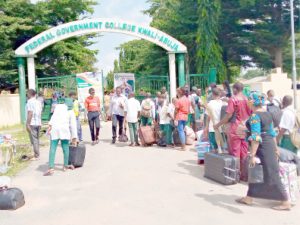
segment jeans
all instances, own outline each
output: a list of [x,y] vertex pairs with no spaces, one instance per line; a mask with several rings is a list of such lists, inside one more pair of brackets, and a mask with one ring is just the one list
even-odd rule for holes
[[[59,141],[59,139],[55,139],[57,140],[51,140],[50,144],[49,161],[49,168],[53,169],[54,168],[54,164],[56,152]],[[69,140],[60,140],[61,142],[61,146],[63,150],[64,158],[64,166],[68,166],[69,156]]]
[[29,135],[32,146],[33,144],[34,157],[38,158],[40,156],[39,145],[39,136],[40,126],[30,126],[30,131]]
[[[88,116],[88,121],[90,129],[91,137],[92,141],[94,141],[98,140],[99,136],[100,126],[100,121],[99,117],[100,113],[96,111],[94,112],[88,112],[87,118]],[[95,130],[95,126],[96,128],[96,133]]]
[[151,118],[143,117],[142,115],[141,120],[141,126],[151,126],[152,124],[153,119]]
[[172,143],[172,128],[170,124],[160,124],[160,129],[163,133],[163,136],[165,141],[167,145],[171,145]]
[[119,124],[119,133],[118,131],[119,136],[123,134],[123,130],[124,116],[117,115],[113,115],[112,118],[112,124],[113,140],[116,140],[117,134],[116,135],[117,127]]
[[80,141],[84,140],[82,138],[82,129],[80,119],[79,117],[76,117],[77,128],[77,132],[79,141]]
[[138,132],[137,134],[138,127],[138,123],[128,123],[129,128],[130,138],[131,144],[135,144],[134,143],[138,144]]
[[186,125],[186,122],[188,121],[180,120],[178,122],[178,129],[177,127],[178,131],[180,140],[182,145],[185,145],[186,143],[186,139],[184,129]]

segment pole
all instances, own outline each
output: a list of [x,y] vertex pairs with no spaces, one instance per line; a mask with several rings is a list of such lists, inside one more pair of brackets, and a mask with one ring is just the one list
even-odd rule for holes
[[24,124],[25,124],[25,110],[26,96],[26,92],[25,75],[25,63],[24,58],[20,57],[18,57],[17,60],[18,69],[19,79],[19,86],[20,104],[20,109],[21,123]]
[[103,68],[101,71],[101,75],[102,89],[102,112],[105,112],[104,105],[104,79]]
[[28,57],[27,60],[28,79],[28,89],[31,89],[36,90],[36,79],[35,68],[35,64],[34,57]]
[[291,32],[292,50],[292,66],[293,82],[294,100],[294,106],[297,111],[298,106],[297,101],[297,77],[296,64],[296,60],[295,43],[295,39],[294,22],[294,0],[290,0],[291,19]]
[[178,72],[179,82],[179,86],[182,87],[186,84],[185,73],[185,57],[184,53],[178,53]]
[[171,102],[172,98],[176,97],[176,86],[177,88],[176,81],[176,60],[175,53],[169,53],[169,71],[170,87],[170,100]]

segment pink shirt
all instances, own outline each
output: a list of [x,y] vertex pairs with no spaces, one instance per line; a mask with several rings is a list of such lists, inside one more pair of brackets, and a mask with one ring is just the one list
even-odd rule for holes
[[188,115],[190,110],[191,104],[190,100],[185,96],[184,96],[177,100],[176,105],[177,113],[175,118],[178,122],[180,120],[187,121],[188,119]]

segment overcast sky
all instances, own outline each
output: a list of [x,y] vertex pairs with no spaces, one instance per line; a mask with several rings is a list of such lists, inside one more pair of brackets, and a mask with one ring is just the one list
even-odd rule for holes
[[[99,4],[95,7],[94,18],[101,17],[101,18],[105,17],[123,19],[127,21],[136,22],[145,25],[149,25],[150,21],[150,18],[142,13],[142,9],[143,10],[147,9],[149,5],[146,2],[146,0],[98,0]],[[121,44],[130,40],[136,39],[132,37],[120,34],[105,33],[100,37],[96,39],[96,44],[92,48],[100,51],[97,57],[98,60],[97,67],[104,70],[104,76],[108,71],[113,69],[113,61],[118,58],[118,52],[115,48]]]
[[[98,4],[95,7],[95,11],[92,17],[95,18],[112,18],[123,19],[130,22],[134,22],[145,25],[149,25],[150,21],[150,18],[141,12],[150,6],[145,2],[148,0],[97,0]],[[103,69],[104,75],[108,72],[113,69],[113,61],[118,58],[118,52],[115,48],[119,46],[123,43],[135,39],[133,37],[120,34],[115,34],[105,33],[100,37],[95,39],[96,43],[90,48],[99,50],[99,54],[97,56],[98,61],[97,66],[99,70]],[[40,0],[31,0],[32,4],[37,2]]]

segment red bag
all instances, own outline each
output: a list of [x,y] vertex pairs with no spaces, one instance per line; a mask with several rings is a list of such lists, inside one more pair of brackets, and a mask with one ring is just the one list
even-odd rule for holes
[[139,128],[138,132],[141,143],[144,146],[151,145],[155,143],[156,141],[155,137],[154,132],[151,126],[143,126]]

